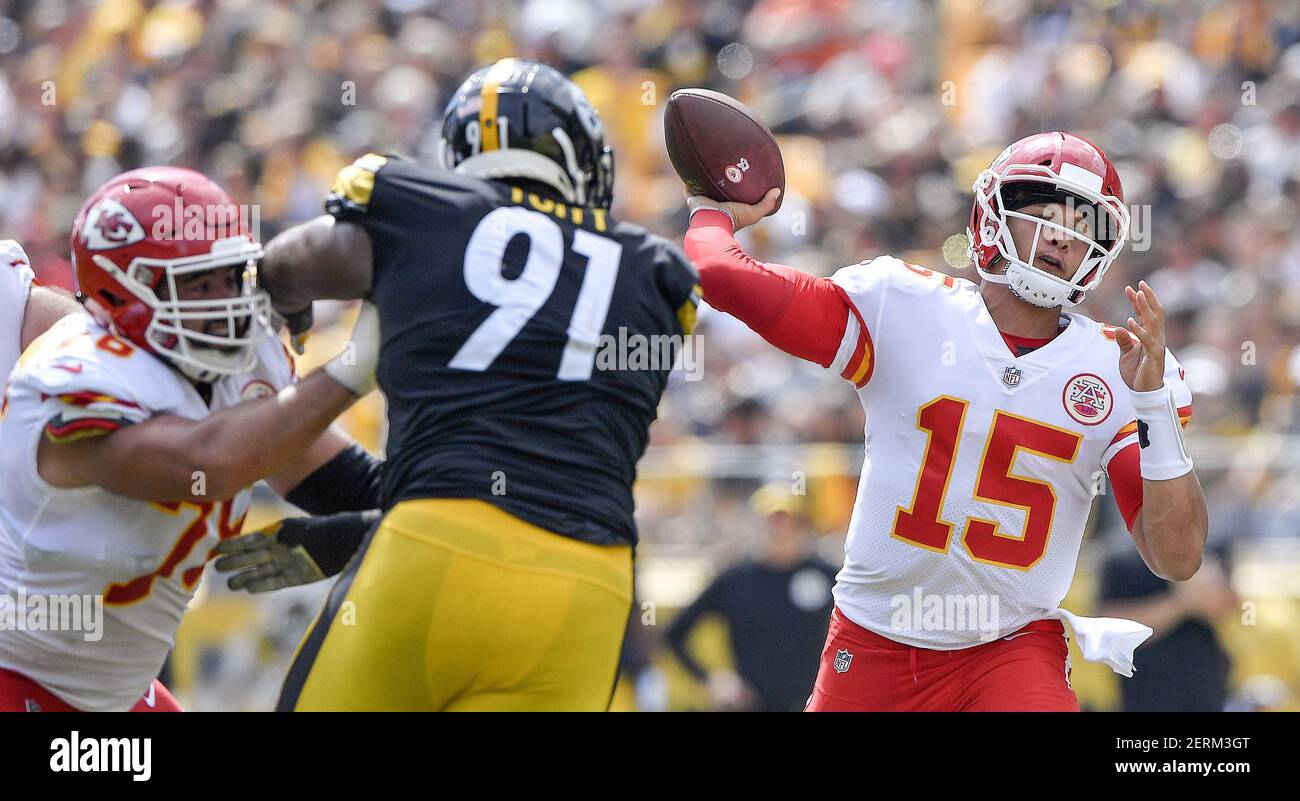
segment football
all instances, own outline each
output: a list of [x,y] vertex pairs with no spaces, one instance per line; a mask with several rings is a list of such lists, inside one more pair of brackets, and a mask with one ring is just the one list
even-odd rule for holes
[[705,89],[690,88],[675,91],[668,100],[664,116],[665,144],[675,171],[691,192],[705,195],[715,200],[755,204],[771,189],[775,187],[783,190],[777,201],[778,209],[784,197],[785,175],[781,153],[771,131],[742,103],[722,93]]

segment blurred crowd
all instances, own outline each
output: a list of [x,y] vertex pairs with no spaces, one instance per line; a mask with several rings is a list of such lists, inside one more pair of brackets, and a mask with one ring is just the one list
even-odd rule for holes
[[[680,188],[662,148],[663,101],[678,86],[707,86],[741,98],[772,126],[785,156],[789,188],[780,214],[745,235],[751,254],[820,274],[885,252],[973,280],[963,243],[973,178],[1008,143],[1028,133],[1063,128],[1093,140],[1116,161],[1135,220],[1131,246],[1081,311],[1111,323],[1129,316],[1121,287],[1145,276],[1171,312],[1168,336],[1196,396],[1190,437],[1245,436],[1204,463],[1216,537],[1266,538],[1300,536],[1300,466],[1286,445],[1300,430],[1300,6],[1285,0],[1084,0],[190,0],[13,0],[0,18],[0,232],[24,243],[44,281],[69,285],[68,230],[79,204],[96,185],[121,170],[153,163],[180,164],[211,174],[241,202],[259,204],[262,239],[316,214],[337,169],[367,151],[392,151],[434,161],[444,103],[461,80],[477,67],[509,55],[542,59],[573,76],[600,110],[617,155],[615,214],[679,240],[686,221]],[[862,413],[850,388],[823,371],[779,354],[728,317],[703,314],[704,381],[675,375],[651,444],[774,452],[770,463],[746,457],[737,471],[690,463],[674,481],[671,459],[654,463],[640,492],[648,547],[728,531],[727,521],[744,519],[747,494],[791,466],[788,445],[830,443],[813,474],[812,527],[842,533],[857,467],[842,456],[861,442]],[[382,446],[382,414],[373,408],[351,420],[363,443]],[[1119,522],[1104,503],[1103,527]]]

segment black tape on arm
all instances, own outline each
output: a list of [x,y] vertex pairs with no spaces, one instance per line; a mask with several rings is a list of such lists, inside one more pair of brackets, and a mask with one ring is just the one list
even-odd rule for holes
[[357,444],[353,443],[302,481],[298,486],[284,496],[286,500],[312,515],[326,515],[350,511],[363,511],[379,508],[385,462],[371,455]]

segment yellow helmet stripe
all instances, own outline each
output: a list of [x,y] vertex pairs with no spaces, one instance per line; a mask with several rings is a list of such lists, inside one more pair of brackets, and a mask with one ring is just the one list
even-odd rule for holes
[[499,61],[492,65],[485,76],[480,92],[480,129],[481,153],[500,149],[497,124],[498,112],[499,87],[502,80],[509,76],[514,67],[515,59],[508,58]]

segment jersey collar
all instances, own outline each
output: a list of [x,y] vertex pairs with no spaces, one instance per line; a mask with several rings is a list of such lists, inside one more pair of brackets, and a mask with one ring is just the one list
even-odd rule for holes
[[1087,343],[1091,328],[1088,319],[1075,313],[1063,312],[1062,317],[1067,326],[1052,340],[1028,353],[1017,357],[1012,353],[988,311],[981,295],[974,291],[974,314],[966,316],[973,338],[992,377],[1007,394],[1013,394],[1032,384],[1056,367],[1074,362]]

